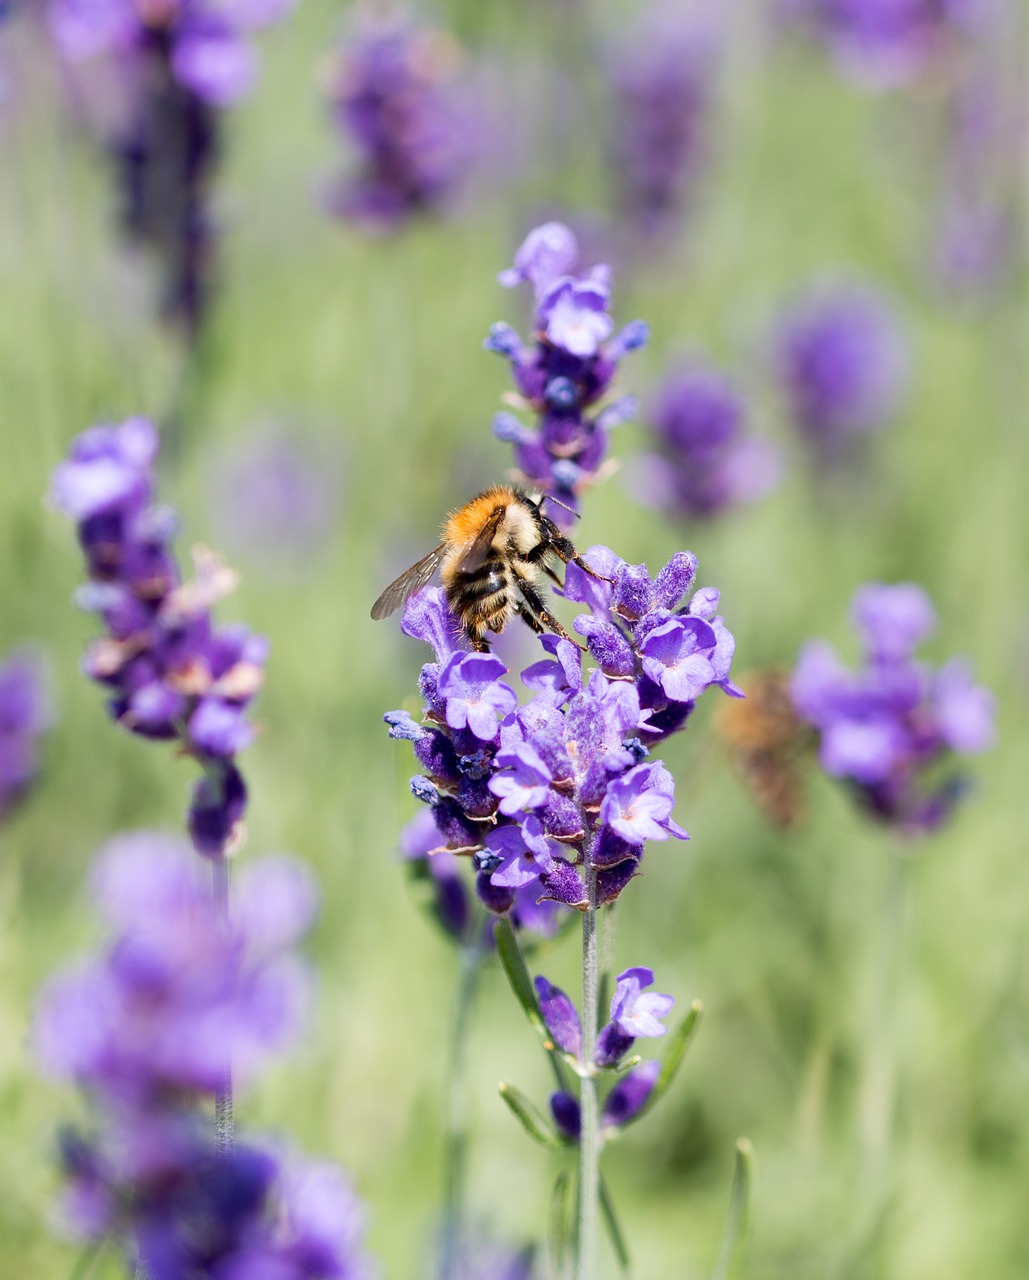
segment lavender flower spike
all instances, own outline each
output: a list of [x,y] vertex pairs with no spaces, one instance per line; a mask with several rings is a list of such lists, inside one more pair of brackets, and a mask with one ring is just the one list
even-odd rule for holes
[[40,656],[33,651],[27,649],[10,653],[0,666],[0,821],[5,820],[31,786],[37,771],[38,740],[51,721],[51,712],[44,684]]
[[218,857],[241,839],[247,789],[234,759],[254,738],[248,708],[261,687],[268,644],[241,626],[216,627],[211,618],[211,607],[235,586],[235,575],[204,547],[195,549],[196,578],[183,582],[170,546],[176,520],[169,510],[155,505],[153,468],[158,448],[157,432],[149,421],[138,417],[117,425],[96,426],[73,441],[68,459],[53,473],[53,502],[75,518],[90,580],[78,593],[79,605],[98,614],[108,634],[90,644],[84,663],[85,672],[108,691],[108,711],[119,726],[142,737],[175,741],[200,764],[204,775],[195,787],[188,823],[197,850]]
[[867,584],[854,595],[853,615],[866,646],[862,664],[856,672],[846,669],[829,645],[810,641],[802,650],[791,679],[791,696],[799,715],[817,729],[820,739],[820,762],[827,772],[846,781],[860,805],[880,821],[908,834],[922,834],[937,828],[950,816],[964,789],[962,776],[951,768],[955,755],[986,750],[993,740],[994,697],[975,683],[965,662],[954,660],[935,672],[914,658],[914,649],[934,627],[935,615],[927,596],[916,584]]
[[[622,356],[646,342],[646,327],[639,321],[616,333],[610,312],[609,268],[600,264],[581,276],[572,275],[579,249],[573,233],[561,223],[548,223],[531,231],[515,255],[514,266],[498,276],[505,287],[530,282],[534,292],[533,342],[526,346],[508,325],[495,325],[484,345],[509,360],[521,406],[535,414],[538,425],[528,428],[510,415],[499,415],[494,424],[495,435],[515,445],[515,460],[526,482],[539,487],[575,510],[580,492],[601,477],[608,430],[635,413],[635,405],[627,398],[600,407],[600,400],[609,392]],[[548,512],[559,524],[567,525],[568,515],[557,505]]]

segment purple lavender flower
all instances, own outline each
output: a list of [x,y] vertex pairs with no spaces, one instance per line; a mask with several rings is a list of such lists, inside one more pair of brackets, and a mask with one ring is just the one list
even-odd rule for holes
[[215,235],[209,211],[210,189],[220,151],[220,110],[241,98],[256,81],[258,61],[249,37],[252,30],[275,20],[291,7],[292,0],[165,0],[157,4],[141,0],[51,0],[48,12],[51,31],[59,52],[70,64],[101,63],[100,85],[121,95],[116,125],[105,122],[100,128],[115,165],[121,205],[121,221],[127,238],[150,249],[161,269],[161,313],[194,338],[206,313],[214,267]]
[[650,403],[647,416],[658,452],[644,455],[629,481],[634,497],[679,519],[713,518],[731,508],[761,498],[777,484],[781,469],[778,453],[770,443],[744,434],[746,407],[742,397],[721,372],[696,362],[673,367],[662,381]]
[[316,901],[309,877],[298,863],[268,860],[247,866],[238,877],[231,923],[227,925],[213,900],[208,881],[180,841],[144,832],[115,839],[104,851],[93,878],[97,902],[118,935],[107,954],[53,980],[43,995],[36,1025],[36,1046],[42,1064],[53,1074],[70,1079],[113,1104],[142,1106],[159,1097],[187,1092],[215,1092],[220,1086],[227,1054],[237,1079],[250,1079],[269,1053],[283,1046],[296,1031],[306,998],[306,978],[288,951],[310,926]]
[[654,981],[653,973],[649,968],[637,967],[626,970],[618,976],[610,1010],[611,1021],[598,1033],[596,1061],[599,1066],[613,1066],[623,1058],[638,1037],[658,1037],[666,1034],[667,1028],[659,1021],[672,1009],[674,997],[645,991]]
[[565,1053],[577,1058],[580,1054],[582,1033],[578,1012],[573,1003],[561,989],[551,984],[543,976],[536,976],[534,983],[543,1020],[555,1044]]
[[[532,285],[535,296],[533,343],[526,346],[516,332],[504,323],[494,325],[484,345],[509,360],[518,394],[515,404],[537,416],[540,425],[531,429],[509,412],[496,415],[493,434],[515,445],[515,459],[524,479],[575,510],[580,491],[601,477],[608,430],[635,414],[635,402],[627,396],[596,408],[610,388],[623,355],[645,344],[647,327],[637,320],[616,333],[609,309],[609,269],[598,265],[581,277],[571,274],[579,253],[574,234],[561,223],[548,223],[531,231],[516,254],[514,267],[499,274],[500,283],[510,288],[524,281]],[[557,505],[548,512],[561,526],[567,526],[569,516]]]
[[599,667],[587,675],[573,643],[553,636],[540,637],[545,656],[523,672],[523,682],[534,696],[520,705],[514,691],[499,679],[506,669],[492,654],[468,654],[441,591],[423,588],[408,600],[402,624],[406,633],[433,645],[438,661],[422,667],[423,722],[399,711],[385,716],[392,737],[410,740],[424,773],[411,781],[413,794],[431,807],[436,834],[419,828],[419,849],[443,848],[477,862],[479,896],[495,913],[512,910],[517,894],[582,910],[591,902],[584,875],[593,872],[598,903],[615,899],[634,876],[647,841],[687,835],[673,819],[674,787],[670,772],[659,762],[646,760],[647,748],[683,726],[701,693],[712,684],[738,695],[729,675],[734,641],[718,614],[718,591],[693,590],[696,557],[680,552],[652,581],[645,567],[628,565],[607,548],[593,547],[586,557],[610,581],[598,581],[573,565],[566,574],[565,595],[592,608],[575,621]]
[[830,465],[846,456],[855,438],[882,428],[896,416],[908,379],[908,352],[905,337],[887,298],[865,287],[836,286],[815,289],[783,315],[776,343],[777,373],[795,426],[817,462]]
[[343,218],[379,231],[394,231],[416,213],[442,210],[450,203],[469,171],[476,154],[474,109],[460,78],[460,51],[447,32],[414,26],[395,18],[368,19],[340,51],[330,88],[334,121],[360,155],[356,172],[339,183],[331,198],[332,209]]
[[83,662],[87,674],[109,690],[109,712],[119,725],[143,737],[176,741],[201,764],[205,775],[195,788],[189,823],[196,848],[204,854],[219,856],[241,838],[246,789],[234,758],[254,737],[246,712],[262,683],[268,644],[241,626],[216,627],[211,618],[212,605],[235,586],[236,576],[205,548],[195,549],[196,578],[183,583],[169,545],[175,525],[173,513],[154,505],[153,467],[159,442],[155,428],[145,418],[92,428],[74,440],[68,459],[53,473],[52,500],[76,520],[91,581],[79,591],[78,603],[100,615],[109,634],[91,645]]
[[26,649],[10,653],[0,667],[0,821],[5,819],[31,786],[37,771],[38,740],[51,722],[51,711],[44,684],[40,655]]
[[914,649],[934,628],[935,616],[925,592],[913,584],[867,584],[856,594],[851,613],[866,645],[863,664],[855,673],[843,666],[829,645],[812,641],[802,649],[790,686],[797,712],[817,728],[820,736],[820,761],[828,773],[846,780],[861,805],[877,819],[911,835],[932,831],[949,817],[964,788],[961,777],[948,769],[954,754],[987,750],[993,739],[994,697],[974,682],[967,664],[956,659],[935,672],[913,658]]
[[694,207],[698,184],[708,165],[711,105],[721,51],[714,29],[676,2],[651,4],[631,34],[610,49],[608,59],[614,99],[608,148],[618,207],[635,231],[646,237],[669,234]]
[[661,1071],[661,1062],[655,1059],[643,1063],[626,1073],[613,1087],[605,1100],[601,1120],[602,1128],[622,1128],[636,1118],[649,1101]]

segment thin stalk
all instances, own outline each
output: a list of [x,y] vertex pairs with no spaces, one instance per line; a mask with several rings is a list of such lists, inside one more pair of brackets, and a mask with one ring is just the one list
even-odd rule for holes
[[484,956],[482,919],[476,914],[470,940],[463,945],[460,952],[459,978],[453,1018],[447,1079],[446,1120],[444,1155],[444,1191],[443,1222],[438,1275],[440,1280],[451,1280],[461,1273],[464,1222],[468,1128],[467,1052],[472,1012]]
[[577,1225],[576,1280],[593,1280],[596,1275],[599,1213],[599,1126],[597,1078],[590,1071],[596,1049],[598,1012],[597,888],[595,871],[591,865],[587,849],[585,877],[589,905],[583,916],[582,1061],[585,1069],[580,1089],[581,1131],[579,1150],[579,1175]]
[[[224,1152],[231,1151],[234,1144],[233,1090],[231,1063],[226,1061],[222,1082],[216,1093],[215,1102],[215,1131],[218,1150]],[[214,859],[212,863],[212,891],[216,909],[223,927],[228,928],[230,880],[228,859],[224,855]]]

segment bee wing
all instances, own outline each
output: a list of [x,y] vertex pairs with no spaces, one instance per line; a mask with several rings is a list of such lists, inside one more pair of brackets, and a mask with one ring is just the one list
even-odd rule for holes
[[389,616],[399,608],[414,591],[428,582],[436,571],[444,555],[446,544],[441,544],[401,574],[386,587],[372,606],[371,619],[380,620]]
[[473,573],[481,567],[488,557],[494,537],[506,514],[506,507],[497,507],[492,513],[463,552],[457,566],[460,573]]

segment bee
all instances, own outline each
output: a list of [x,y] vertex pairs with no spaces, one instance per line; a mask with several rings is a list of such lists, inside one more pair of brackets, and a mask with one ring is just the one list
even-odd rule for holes
[[747,694],[746,700],[723,704],[716,719],[716,728],[765,817],[777,827],[787,829],[800,824],[804,814],[802,771],[803,757],[811,744],[809,731],[805,729],[793,707],[787,673],[775,668],[747,674],[738,681]]
[[448,515],[442,524],[442,543],[405,571],[385,588],[370,610],[372,619],[387,618],[439,569],[442,588],[449,607],[460,620],[467,639],[476,651],[489,652],[486,632],[500,633],[512,618],[519,615],[536,634],[549,630],[577,644],[551,613],[535,582],[542,571],[561,587],[562,582],[548,558],[576,564],[591,577],[607,582],[584,561],[570,541],[543,511],[546,494],[528,492],[512,485],[496,484]]

